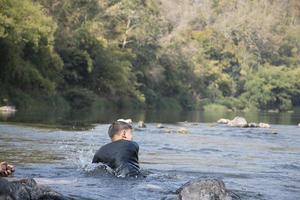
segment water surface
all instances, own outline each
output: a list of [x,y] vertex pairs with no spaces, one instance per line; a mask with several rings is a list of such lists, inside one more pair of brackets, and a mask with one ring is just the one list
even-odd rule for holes
[[[134,139],[140,146],[140,163],[146,178],[130,179],[120,179],[112,177],[91,162],[93,155],[98,148],[109,141],[107,131],[109,124],[103,123],[95,123],[93,128],[82,131],[74,130],[68,131],[57,128],[40,128],[2,122],[0,126],[0,160],[5,160],[16,165],[16,172],[14,176],[18,178],[31,177],[36,179],[38,183],[48,185],[64,195],[78,199],[161,199],[174,197],[173,193],[184,183],[192,179],[200,177],[211,177],[220,178],[225,182],[226,186],[244,199],[255,200],[253,199],[291,200],[300,199],[300,128],[294,125],[272,125],[272,129],[276,129],[277,134],[271,134],[271,129],[253,129],[231,128],[210,123],[170,123],[164,124],[172,133],[168,133],[163,129],[158,129],[155,123],[147,123],[147,128],[142,131],[134,131]],[[189,134],[176,134],[175,130],[183,126],[189,130]]]
[[23,110],[18,111],[14,114],[0,114],[0,122],[28,123],[34,124],[34,126],[38,126],[57,127],[65,129],[73,128],[86,129],[90,129],[92,124],[97,124],[110,123],[116,119],[125,118],[130,118],[134,121],[142,120],[148,122],[174,123],[183,121],[212,123],[221,118],[233,119],[236,116],[241,116],[246,118],[248,122],[261,122],[274,124],[297,125],[300,121],[300,108],[296,108],[291,112],[276,112],[258,111],[254,110],[245,112],[232,112],[224,110],[207,110],[203,111],[199,110],[189,111],[167,110],[111,110],[106,110],[88,109],[79,111],[70,110],[72,111],[67,111],[55,108],[45,108],[42,110]]

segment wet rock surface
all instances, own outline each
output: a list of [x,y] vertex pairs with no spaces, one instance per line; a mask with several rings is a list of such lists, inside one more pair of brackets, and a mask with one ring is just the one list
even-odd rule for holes
[[4,178],[0,178],[0,200],[69,200],[69,198],[67,198],[56,192],[50,188],[46,186],[40,185],[38,185],[34,179],[25,179],[10,181]]
[[214,179],[197,179],[188,182],[182,186],[177,190],[179,200],[229,200],[238,199],[237,197],[233,198],[230,193],[226,188],[224,183],[222,180]]

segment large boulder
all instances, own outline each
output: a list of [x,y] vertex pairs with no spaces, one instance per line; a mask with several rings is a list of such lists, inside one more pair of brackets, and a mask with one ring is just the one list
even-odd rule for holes
[[46,186],[40,185],[38,185],[34,179],[24,179],[13,181],[8,181],[8,180],[4,178],[0,178],[0,200],[65,200],[69,199],[54,191],[50,188]]
[[245,118],[241,117],[235,117],[234,119],[229,121],[228,124],[229,126],[236,127],[247,127],[248,125],[248,124]]
[[195,179],[197,180],[193,180],[186,183],[177,190],[178,198],[181,200],[231,200],[233,199],[230,194],[225,187],[225,183],[221,180],[213,179]]

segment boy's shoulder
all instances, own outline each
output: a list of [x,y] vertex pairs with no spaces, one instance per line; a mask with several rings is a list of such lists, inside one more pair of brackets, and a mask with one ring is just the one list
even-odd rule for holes
[[133,146],[137,148],[139,148],[139,147],[138,143],[134,141],[122,140],[116,140],[118,141],[114,141],[106,144],[99,149],[102,149],[109,148],[117,146]]
[[115,143],[117,145],[131,147],[139,148],[139,147],[138,143],[134,141],[124,140],[119,140],[114,142],[113,142],[110,144]]
[[123,143],[129,146],[133,146],[137,148],[139,148],[139,147],[138,143],[134,141],[122,140]]

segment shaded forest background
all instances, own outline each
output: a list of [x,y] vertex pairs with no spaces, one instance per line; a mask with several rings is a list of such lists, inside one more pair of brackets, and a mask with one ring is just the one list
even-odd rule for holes
[[166,109],[196,109],[206,107],[222,107],[233,110],[258,109],[276,109],[284,111],[300,104],[300,0],[294,0],[21,0],[0,0],[0,105],[10,104],[22,108],[29,109],[35,106],[49,106],[80,109],[93,106],[104,107]]

